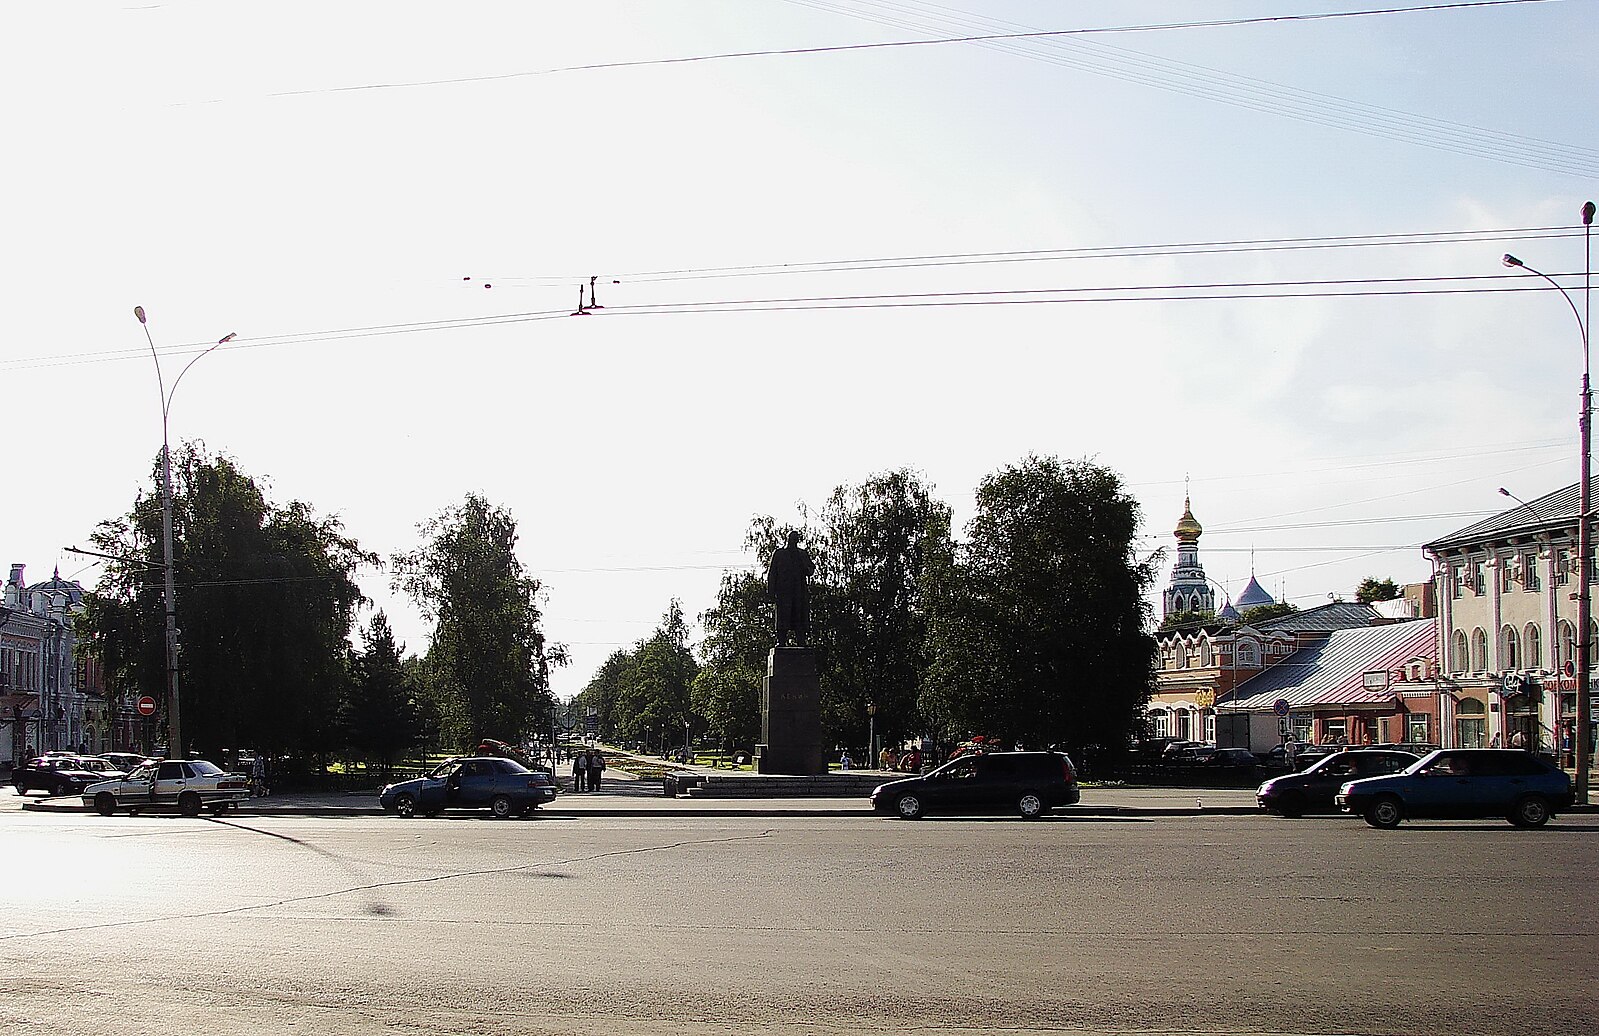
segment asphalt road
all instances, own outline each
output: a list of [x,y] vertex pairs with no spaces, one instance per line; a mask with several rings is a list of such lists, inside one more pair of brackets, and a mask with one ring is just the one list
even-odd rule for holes
[[536,818],[528,820],[268,817],[238,820],[36,814],[0,811],[0,853],[8,873],[0,898],[0,1033],[498,1033],[667,1034],[1057,1031],[1123,1033],[1583,1033],[1599,1031],[1593,862],[1599,853],[1599,817],[1571,817],[1536,832],[1497,823],[1415,824],[1384,833],[1345,819],[1285,821],[1261,817],[1080,818],[898,821],[867,818]]

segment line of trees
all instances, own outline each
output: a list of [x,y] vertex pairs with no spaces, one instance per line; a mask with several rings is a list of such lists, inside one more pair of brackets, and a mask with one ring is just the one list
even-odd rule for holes
[[805,507],[792,527],[763,515],[751,520],[743,546],[755,558],[751,569],[724,572],[714,604],[699,616],[703,632],[697,659],[687,646],[680,602],[674,601],[659,629],[633,648],[615,652],[576,700],[580,710],[596,713],[601,735],[649,743],[655,729],[691,727],[729,745],[751,746],[759,736],[761,684],[773,635],[763,573],[790,529],[799,531],[817,566],[811,589],[811,639],[818,652],[825,734],[834,744],[863,746],[871,724],[889,743],[928,733],[945,740],[980,733],[1011,741],[1117,751],[1135,729],[1152,689],[1155,653],[1145,593],[1155,578],[1158,556],[1139,560],[1134,552],[1140,509],[1111,471],[1090,462],[1031,457],[984,478],[963,540],[953,538],[951,510],[917,474],[903,469],[837,488],[814,515]]
[[[212,755],[245,746],[323,769],[334,756],[362,757],[384,770],[419,748],[468,746],[484,735],[517,740],[531,733],[553,706],[549,670],[567,660],[564,648],[547,643],[541,629],[540,588],[516,559],[516,524],[508,513],[474,494],[424,524],[419,548],[391,559],[394,586],[411,596],[435,625],[428,652],[408,657],[381,610],[357,630],[355,616],[365,601],[354,579],[359,568],[383,563],[346,534],[336,518],[318,516],[303,502],[273,505],[260,484],[229,458],[186,443],[173,456],[174,569],[181,625],[179,667],[186,750]],[[166,706],[159,460],[149,490],[140,491],[128,514],[100,523],[91,540],[109,558],[78,622],[87,650],[103,664],[111,688],[135,688]]]

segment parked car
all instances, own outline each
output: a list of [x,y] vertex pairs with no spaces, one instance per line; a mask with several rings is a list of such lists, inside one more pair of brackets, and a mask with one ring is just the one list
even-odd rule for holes
[[1075,768],[1069,757],[1060,752],[1008,752],[961,756],[923,775],[889,782],[874,789],[870,800],[875,810],[914,820],[929,812],[967,813],[1014,810],[1027,820],[1047,814],[1052,808],[1076,804],[1081,799]]
[[151,758],[137,753],[108,752],[102,753],[97,757],[108,762],[116,769],[121,771],[125,774],[130,772]]
[[1405,819],[1426,819],[1503,817],[1516,826],[1540,826],[1572,803],[1574,796],[1570,777],[1549,760],[1521,749],[1452,749],[1432,752],[1401,773],[1352,781],[1342,785],[1335,797],[1340,810],[1362,816],[1372,827],[1393,828]]
[[83,803],[110,817],[118,808],[125,808],[131,816],[148,809],[175,808],[186,816],[198,815],[204,807],[219,812],[236,807],[239,802],[248,799],[250,792],[248,777],[243,774],[226,772],[208,760],[191,759],[187,760],[148,760],[124,777],[92,784],[82,790]]
[[49,756],[39,757],[13,769],[11,781],[19,795],[34,790],[44,791],[48,795],[62,795],[79,793],[85,786],[103,779],[99,773],[83,768],[78,757],[71,755],[54,754]]
[[1334,799],[1341,786],[1351,780],[1397,773],[1415,764],[1421,757],[1411,752],[1383,749],[1355,749],[1323,757],[1305,770],[1270,779],[1261,784],[1257,790],[1257,802],[1264,811],[1292,818],[1314,813],[1335,813],[1339,811]]
[[385,810],[409,818],[418,812],[431,817],[448,808],[488,808],[494,817],[503,818],[530,813],[540,805],[555,800],[558,790],[549,774],[532,770],[511,759],[495,757],[458,757],[447,760],[426,776],[385,786],[379,794],[379,804]]
[[96,756],[82,756],[77,758],[77,765],[86,771],[97,774],[102,781],[126,776],[128,770],[117,766],[102,757]]
[[1246,748],[1226,748],[1213,750],[1201,760],[1200,765],[1205,772],[1232,778],[1239,778],[1255,774],[1257,761],[1253,753]]

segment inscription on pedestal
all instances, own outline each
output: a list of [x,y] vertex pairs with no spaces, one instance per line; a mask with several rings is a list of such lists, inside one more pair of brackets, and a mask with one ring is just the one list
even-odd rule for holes
[[827,773],[822,748],[819,678],[814,650],[809,647],[785,647],[772,648],[768,660],[768,669],[762,692],[762,738],[756,754],[756,768],[759,773],[804,775]]

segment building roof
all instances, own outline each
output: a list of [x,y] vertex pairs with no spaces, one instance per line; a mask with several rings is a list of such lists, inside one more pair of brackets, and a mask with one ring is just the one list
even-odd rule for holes
[[1374,626],[1336,630],[1326,639],[1302,649],[1238,686],[1232,699],[1217,706],[1222,709],[1253,711],[1272,708],[1277,700],[1287,700],[1291,708],[1361,704],[1389,704],[1396,698],[1395,684],[1383,690],[1369,690],[1364,685],[1364,673],[1381,670],[1390,673],[1419,658],[1437,660],[1436,624],[1428,618]]
[[1229,598],[1224,605],[1215,615],[1219,619],[1234,622],[1238,621],[1240,617],[1239,613],[1234,607]]
[[1197,542],[1203,531],[1202,526],[1193,516],[1189,499],[1185,496],[1185,510],[1174,531],[1174,535],[1180,543],[1188,544]]
[[1235,605],[1240,612],[1249,608],[1276,603],[1274,598],[1260,586],[1253,573],[1248,582]]
[[1573,484],[1479,521],[1424,545],[1425,549],[1436,553],[1441,550],[1477,544],[1486,541],[1543,532],[1575,529],[1580,508],[1579,484]]
[[1382,616],[1373,605],[1356,602],[1333,601],[1326,604],[1255,623],[1256,628],[1265,631],[1306,632],[1326,632],[1370,626],[1381,620]]

